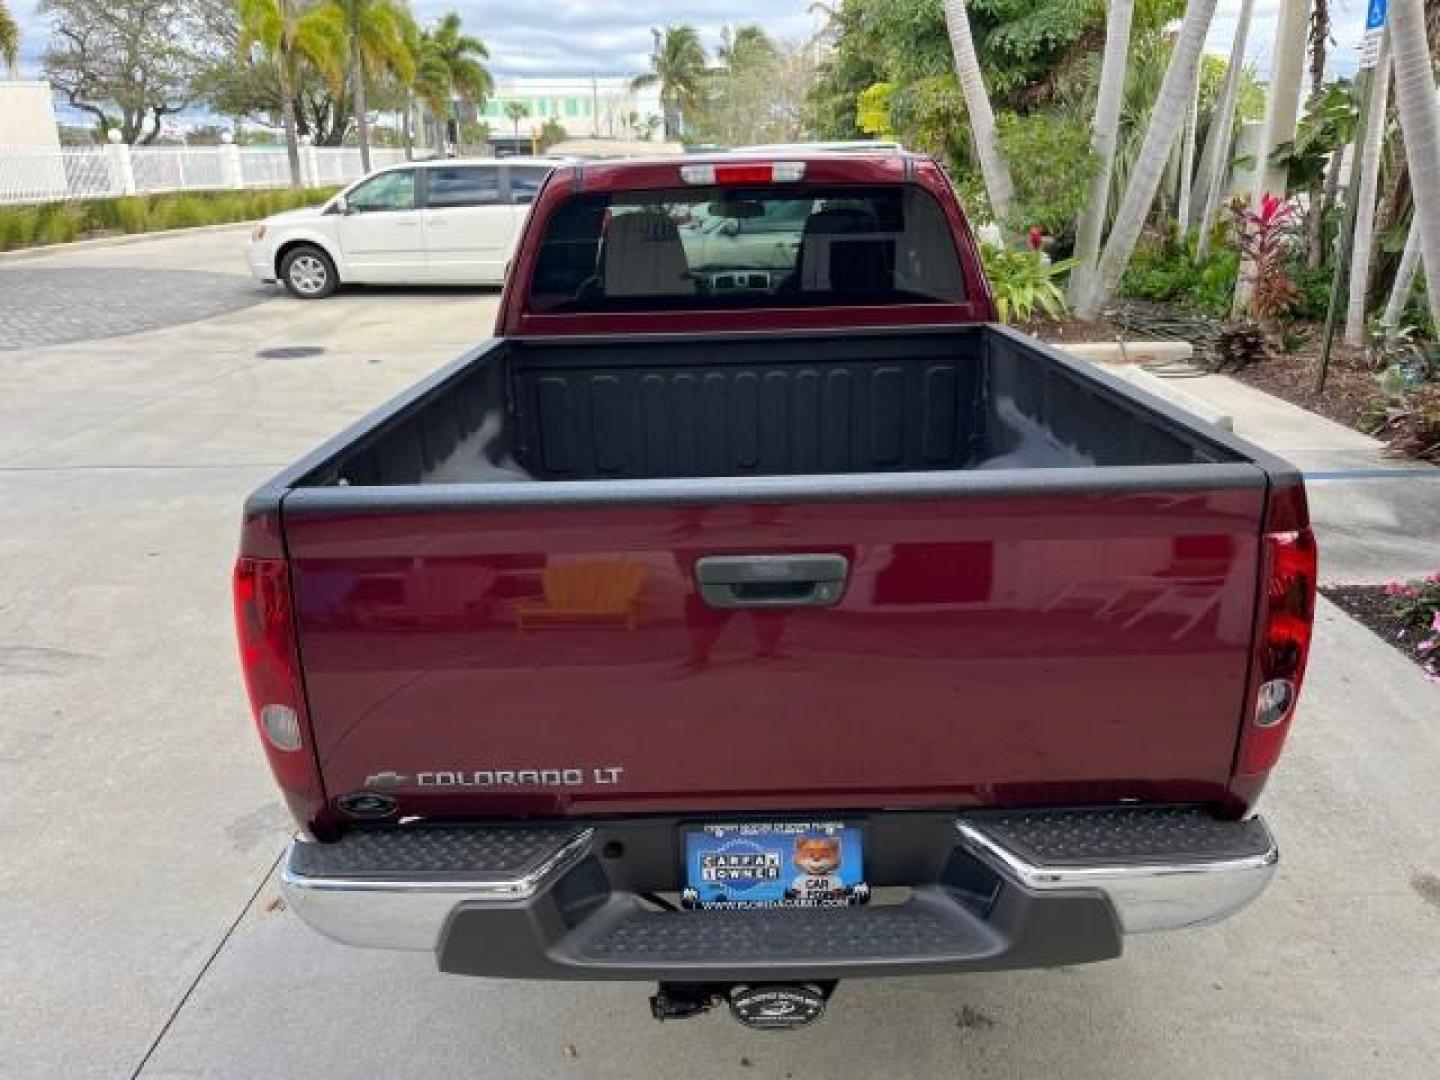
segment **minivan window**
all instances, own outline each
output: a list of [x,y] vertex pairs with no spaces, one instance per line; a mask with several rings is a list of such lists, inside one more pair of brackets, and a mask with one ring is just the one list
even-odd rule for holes
[[758,188],[695,188],[573,196],[559,206],[547,222],[530,291],[530,310],[541,313],[876,304],[951,303],[965,299],[961,266],[944,213],[931,194],[912,185],[822,188],[778,185]]
[[415,206],[415,176],[413,170],[405,169],[382,173],[361,184],[347,194],[346,203],[351,210],[363,212],[414,210]]
[[545,166],[509,166],[511,194],[511,201],[516,204],[527,205],[533,202],[551,169]]
[[447,167],[432,167],[428,173],[427,206],[434,208],[447,208],[498,204],[500,200],[499,171],[496,166]]

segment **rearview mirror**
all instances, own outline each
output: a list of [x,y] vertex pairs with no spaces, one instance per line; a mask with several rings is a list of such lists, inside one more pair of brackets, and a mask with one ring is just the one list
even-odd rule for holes
[[331,202],[328,212],[335,214],[346,215],[351,212],[347,199],[344,195],[337,195]]

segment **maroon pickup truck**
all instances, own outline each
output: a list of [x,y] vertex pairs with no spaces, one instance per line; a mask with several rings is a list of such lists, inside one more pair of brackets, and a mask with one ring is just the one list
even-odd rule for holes
[[890,153],[709,156],[557,167],[534,203],[500,307],[496,335],[284,471],[247,501],[235,590],[244,671],[269,765],[303,831],[284,857],[281,880],[291,910],[324,934],[351,945],[432,951],[442,971],[498,977],[651,980],[656,1017],[684,1016],[722,1002],[753,1027],[790,1027],[816,1018],[840,978],[1077,964],[1119,956],[1125,934],[1202,925],[1234,912],[1264,889],[1278,859],[1274,840],[1252,810],[1292,721],[1310,638],[1317,559],[1300,474],[1264,451],[998,324],[963,211],[939,166],[925,157]]

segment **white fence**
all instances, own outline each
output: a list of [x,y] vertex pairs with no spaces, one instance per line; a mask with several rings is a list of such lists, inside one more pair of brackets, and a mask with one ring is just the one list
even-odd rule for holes
[[[122,195],[183,191],[284,187],[290,184],[290,166],[285,148],[223,146],[208,147],[135,147],[115,145],[54,149],[0,148],[0,204],[24,204]],[[304,186],[329,186],[347,183],[364,175],[358,147],[300,147],[301,180]],[[372,168],[393,164],[405,159],[400,149],[371,149]]]

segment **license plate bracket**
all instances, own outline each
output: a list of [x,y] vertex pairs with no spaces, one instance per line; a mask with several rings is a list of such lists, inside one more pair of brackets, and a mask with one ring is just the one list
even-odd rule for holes
[[839,907],[868,902],[870,891],[864,879],[863,838],[859,826],[824,820],[820,822],[747,822],[699,825],[684,829],[685,887],[681,895],[683,906],[690,909],[796,908]]

